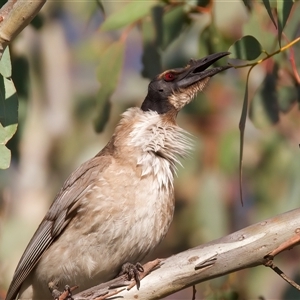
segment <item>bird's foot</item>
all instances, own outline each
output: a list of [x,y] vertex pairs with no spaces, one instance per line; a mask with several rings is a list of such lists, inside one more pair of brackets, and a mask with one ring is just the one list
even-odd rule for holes
[[138,290],[140,286],[140,273],[144,272],[143,266],[139,263],[133,264],[128,262],[128,263],[123,264],[121,270],[119,274],[119,276],[125,275],[127,276],[127,280],[129,280],[129,281],[133,279],[135,280],[135,283],[137,287]]
[[148,262],[142,266],[139,262],[138,264],[134,265],[130,263],[125,263],[122,267],[122,269],[119,275],[123,275],[126,274],[128,280],[134,279],[136,280],[127,286],[127,290],[129,290],[136,285],[138,290],[140,286],[140,281],[145,277],[152,271],[157,268],[161,264],[163,260],[161,259],[155,259],[155,260]]
[[59,291],[57,284],[53,282],[50,282],[48,285],[50,291],[54,300],[73,300],[72,295],[72,291],[79,287],[77,286],[71,287],[67,285],[65,287],[63,292]]

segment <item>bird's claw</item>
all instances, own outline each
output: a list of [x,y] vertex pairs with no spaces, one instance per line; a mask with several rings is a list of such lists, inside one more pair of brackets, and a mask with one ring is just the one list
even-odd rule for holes
[[135,265],[130,263],[126,263],[124,264],[123,265],[121,271],[119,274],[120,276],[122,275],[126,275],[129,281],[133,279],[135,280],[137,288],[138,290],[140,287],[140,273],[144,272],[144,268],[143,267],[140,263],[136,263]]
[[54,300],[73,300],[72,295],[72,291],[77,288],[77,286],[71,287],[68,285],[66,285],[63,292],[59,291],[57,284],[53,282],[50,282],[48,285],[50,291]]

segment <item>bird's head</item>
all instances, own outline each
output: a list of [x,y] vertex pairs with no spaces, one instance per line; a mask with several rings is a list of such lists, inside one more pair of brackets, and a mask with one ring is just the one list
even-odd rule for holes
[[228,52],[220,52],[208,56],[198,60],[190,60],[189,64],[184,68],[180,68],[168,70],[157,76],[150,82],[148,89],[148,93],[141,107],[142,111],[149,111],[147,110],[155,111],[159,114],[164,114],[173,111],[178,112],[195,97],[197,93],[203,90],[210,78],[218,73],[231,67],[230,65],[206,69],[215,62],[225,56],[231,54]]

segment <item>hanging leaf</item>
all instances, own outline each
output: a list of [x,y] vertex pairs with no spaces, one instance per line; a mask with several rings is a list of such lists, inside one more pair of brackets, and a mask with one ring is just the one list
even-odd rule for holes
[[293,0],[277,0],[277,13],[278,31],[278,41],[281,48],[281,39],[282,33],[288,19],[290,13],[293,6]]
[[276,124],[279,120],[279,115],[278,94],[276,88],[277,84],[278,72],[278,66],[279,65],[275,64],[272,72],[266,74],[265,79],[256,93],[251,103],[250,113],[250,117],[254,124],[258,127],[263,127],[270,124]]
[[142,25],[143,47],[142,61],[143,65],[142,75],[143,77],[151,79],[162,71],[161,57],[161,53],[160,48],[161,50],[162,37],[161,35],[162,31],[162,27],[163,7],[159,5],[160,6],[155,6],[152,10],[152,18],[148,18],[143,20]]
[[[0,127],[0,168],[2,169],[6,169],[10,166],[11,156],[11,152],[2,142],[2,131]],[[0,126],[1,128],[1,123]]]
[[277,30],[277,25],[274,18],[272,11],[272,8],[269,0],[263,0],[263,3],[269,15],[269,16],[275,27]]
[[285,113],[289,112],[292,107],[293,107],[297,100],[297,92],[295,88],[296,87],[290,86],[283,86],[285,87],[281,87],[277,92],[278,96],[278,108],[281,112]]
[[252,1],[250,0],[242,0],[245,6],[248,10],[250,13],[252,10]]
[[261,45],[255,37],[248,35],[241,38],[241,39],[237,41],[229,48],[229,52],[231,52],[231,56],[234,58],[245,60],[253,60],[259,57],[262,52],[263,49]]
[[101,0],[96,0],[97,7],[98,7],[103,14],[105,14],[105,12],[103,4]]
[[239,166],[240,194],[240,198],[242,206],[243,204],[243,200],[242,181],[242,175],[243,157],[244,137],[245,128],[248,111],[248,86],[249,78],[251,71],[254,67],[251,67],[248,72],[247,77],[245,90],[243,104],[241,116],[239,124],[240,136],[240,149]]
[[109,118],[110,108],[110,98],[117,86],[123,63],[125,48],[125,44],[121,41],[117,41],[112,44],[107,48],[105,52],[100,55],[100,58],[98,72],[98,79],[100,83],[100,88],[97,99],[97,105],[96,109],[97,113],[97,116],[94,123],[96,132],[101,132],[103,129]]
[[[221,52],[228,48],[230,46],[226,40],[226,39],[223,34],[220,33],[220,32],[214,23],[212,23],[205,27],[201,33],[199,41],[199,55],[204,56],[204,55],[208,55],[212,53]],[[214,63],[214,66],[221,66],[222,62],[218,61]]]
[[300,84],[296,83],[295,86],[297,96],[296,100],[297,99],[299,110],[300,108]]
[[178,38],[183,29],[187,23],[188,19],[183,5],[180,5],[171,10],[164,15],[163,20],[162,28],[163,36],[163,43],[162,48],[165,49],[177,38]]
[[111,14],[103,23],[101,27],[103,31],[115,30],[123,27],[127,25],[131,24],[144,17],[150,13],[152,7],[157,4],[157,1],[133,1],[123,6],[118,10]]
[[9,78],[11,77],[12,73],[11,61],[10,56],[9,47],[6,47],[6,48],[2,56],[0,63],[0,75],[1,73],[4,77]]

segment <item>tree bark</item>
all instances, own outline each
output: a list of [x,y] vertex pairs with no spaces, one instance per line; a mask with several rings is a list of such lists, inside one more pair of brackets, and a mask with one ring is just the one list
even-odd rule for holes
[[[154,270],[141,281],[141,286],[139,290],[135,287],[130,290],[124,289],[111,299],[140,299],[147,300],[160,299],[192,285],[231,273],[242,269],[254,267],[260,265],[268,265],[277,254],[294,246],[299,243],[300,237],[300,209],[295,209],[242,229],[229,235],[172,256],[162,261],[160,267]],[[98,286],[74,295],[74,300],[90,300],[102,294],[110,285],[124,282],[124,277]]]

